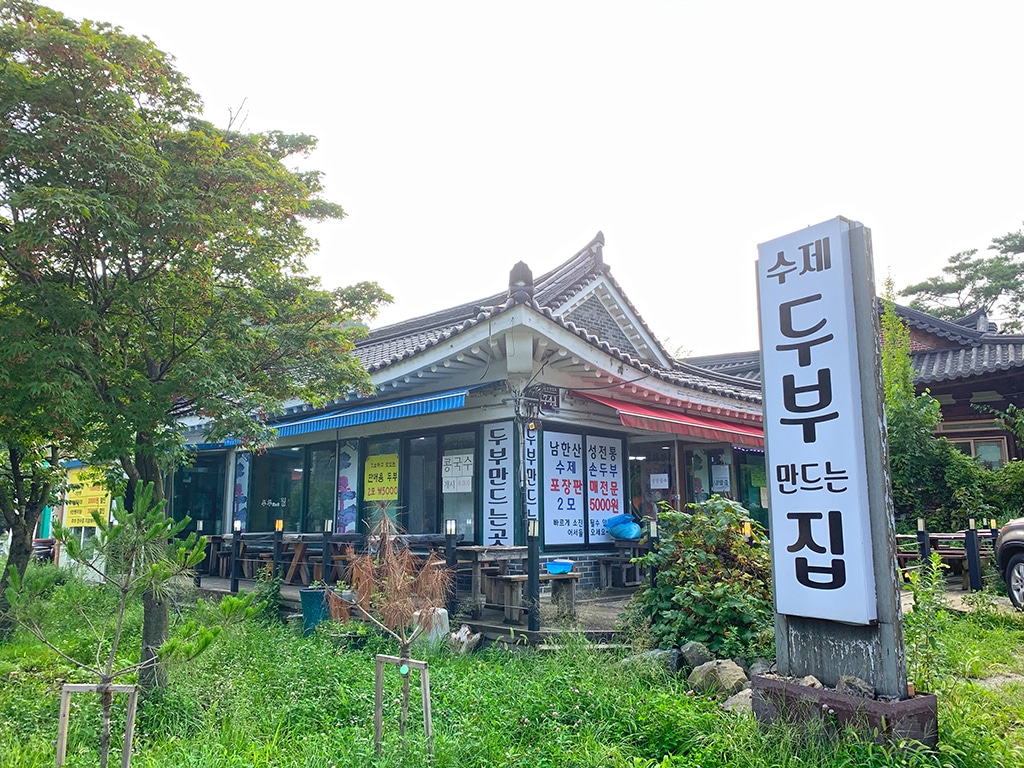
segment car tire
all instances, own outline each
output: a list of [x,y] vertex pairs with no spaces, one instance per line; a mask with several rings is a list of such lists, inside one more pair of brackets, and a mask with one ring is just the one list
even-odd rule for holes
[[1005,580],[1011,601],[1018,610],[1024,610],[1024,553],[1017,553],[1012,557],[1008,563],[1005,574]]

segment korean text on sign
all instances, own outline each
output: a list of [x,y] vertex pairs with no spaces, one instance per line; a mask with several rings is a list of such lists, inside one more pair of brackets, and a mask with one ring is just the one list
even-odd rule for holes
[[850,222],[836,219],[759,246],[758,274],[767,448],[770,464],[767,475],[772,513],[772,539],[778,612],[866,625],[876,618],[867,495],[868,470],[865,464],[858,353],[848,235]]
[[581,436],[554,432],[544,432],[543,437],[544,501],[544,523],[545,545],[585,543],[586,538],[586,512],[584,508],[584,461],[583,440]]

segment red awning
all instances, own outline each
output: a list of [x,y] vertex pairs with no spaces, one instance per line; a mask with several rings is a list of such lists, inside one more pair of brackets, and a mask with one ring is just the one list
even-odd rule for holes
[[631,403],[600,396],[581,391],[573,391],[575,395],[580,395],[617,411],[621,422],[624,426],[652,431],[671,433],[760,448],[764,446],[763,430],[756,426],[731,423],[712,418]]

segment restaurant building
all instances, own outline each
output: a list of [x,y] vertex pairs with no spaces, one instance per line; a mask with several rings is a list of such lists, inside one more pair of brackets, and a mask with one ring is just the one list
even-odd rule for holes
[[741,501],[755,516],[767,521],[760,383],[676,362],[658,341],[613,276],[603,257],[604,237],[600,234],[564,264],[536,278],[522,261],[512,268],[507,288],[493,296],[371,331],[355,350],[377,389],[372,397],[344,396],[322,409],[291,401],[271,424],[278,430],[276,442],[260,454],[229,445],[204,443],[198,426],[189,434],[196,460],[171,478],[172,515],[203,521],[203,533],[272,531],[278,518],[292,532],[362,532],[373,509],[387,509],[410,534],[441,534],[452,519],[464,543],[525,544],[526,516],[539,518],[544,557],[572,557],[584,575],[583,587],[596,585],[596,556],[614,546],[603,522],[612,515],[632,510],[638,518],[651,515],[662,500],[676,507],[717,493]]

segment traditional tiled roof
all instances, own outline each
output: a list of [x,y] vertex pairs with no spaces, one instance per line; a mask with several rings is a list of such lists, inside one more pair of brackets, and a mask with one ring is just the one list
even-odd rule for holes
[[749,352],[731,353],[687,358],[686,362],[703,370],[712,371],[753,382],[760,382],[760,356],[758,351]]
[[975,346],[968,346],[918,352],[912,355],[912,365],[915,371],[915,382],[927,384],[940,381],[964,378],[1024,367],[1024,337],[1016,336],[1003,340],[985,340]]
[[[560,311],[567,301],[598,279],[603,278],[617,290],[628,307],[642,324],[640,317],[603,262],[602,249],[604,242],[603,234],[599,233],[592,241],[565,263],[533,280],[533,298],[512,297],[509,291],[370,331],[367,337],[356,345],[356,353],[365,367],[372,373],[381,371],[394,364],[425,351],[481,323],[486,322],[521,304],[528,306],[598,349],[633,367],[659,379],[695,390],[757,403],[761,400],[760,387],[748,381],[682,364],[666,369],[615,347],[588,330],[562,317]],[[644,325],[644,330],[654,339],[653,335]]]
[[[911,365],[914,370],[916,383],[925,384],[982,375],[1024,367],[1024,335],[998,333],[991,330],[978,330],[977,326],[995,328],[980,311],[955,322],[945,321],[921,311],[897,305],[896,312],[909,325],[944,341],[943,346],[937,348],[914,350],[911,355]],[[756,351],[688,358],[687,362],[706,371],[732,374],[754,381],[760,381],[760,353]]]

